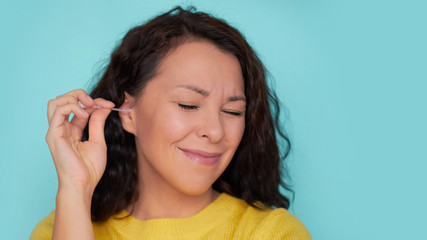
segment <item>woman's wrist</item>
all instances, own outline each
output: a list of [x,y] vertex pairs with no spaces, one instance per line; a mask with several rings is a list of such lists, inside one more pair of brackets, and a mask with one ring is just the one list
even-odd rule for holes
[[94,239],[94,235],[92,227],[91,216],[91,197],[84,190],[76,188],[71,188],[59,187],[56,199],[56,209],[53,235],[53,239],[59,239],[63,240],[74,239]]
[[83,186],[76,184],[66,184],[62,183],[60,184],[59,185],[58,190],[56,198],[57,204],[58,206],[58,202],[72,202],[74,206],[75,205],[81,205],[90,210],[91,202],[91,201],[93,194],[94,188],[87,186]]

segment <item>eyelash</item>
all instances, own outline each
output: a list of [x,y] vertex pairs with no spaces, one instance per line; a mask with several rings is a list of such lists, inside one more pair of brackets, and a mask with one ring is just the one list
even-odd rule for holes
[[[178,104],[179,107],[185,110],[195,110],[199,109],[199,106],[190,105]],[[229,114],[233,116],[241,116],[242,114],[241,112],[237,112],[223,111],[224,113]]]
[[233,116],[240,116],[243,114],[239,112],[235,112],[223,111],[225,113],[229,114]]
[[190,105],[178,104],[179,107],[186,110],[195,110],[199,108],[198,106]]

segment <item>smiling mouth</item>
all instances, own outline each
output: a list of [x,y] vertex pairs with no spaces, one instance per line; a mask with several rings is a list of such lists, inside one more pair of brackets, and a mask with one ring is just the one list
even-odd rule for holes
[[220,153],[212,153],[199,150],[189,149],[185,149],[179,148],[189,159],[196,163],[207,166],[212,166],[218,163],[220,158],[222,154]]

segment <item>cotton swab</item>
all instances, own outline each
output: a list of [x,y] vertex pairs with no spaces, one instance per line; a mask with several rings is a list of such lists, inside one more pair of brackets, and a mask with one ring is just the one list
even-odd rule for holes
[[[132,110],[128,109],[112,108],[111,108],[112,111],[130,112]],[[87,107],[83,105],[83,104],[79,102],[80,107],[85,108],[90,108],[101,109],[104,107],[97,106]]]

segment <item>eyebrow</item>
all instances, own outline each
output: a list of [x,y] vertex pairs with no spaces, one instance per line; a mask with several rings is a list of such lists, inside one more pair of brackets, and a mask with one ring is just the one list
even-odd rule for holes
[[243,96],[233,96],[229,98],[228,97],[228,101],[232,102],[237,101],[242,101],[246,102],[246,98]]
[[209,92],[205,90],[199,88],[191,85],[180,85],[176,87],[188,89],[198,93],[204,96],[209,96]]
[[[180,85],[176,87],[188,89],[200,94],[203,96],[209,96],[210,93],[207,91],[191,85]],[[233,96],[228,98],[228,101],[232,102],[237,101],[242,101],[246,102],[246,98],[243,96]]]

